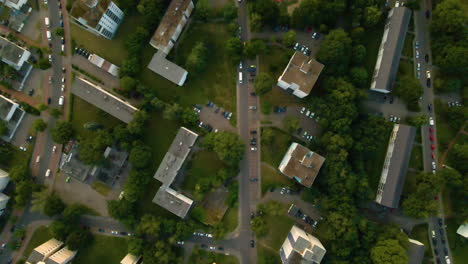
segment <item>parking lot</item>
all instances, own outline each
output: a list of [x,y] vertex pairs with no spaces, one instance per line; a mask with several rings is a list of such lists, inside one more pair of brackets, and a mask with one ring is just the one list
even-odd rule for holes
[[[199,113],[200,120],[204,125],[208,124],[212,127],[213,131],[223,131],[236,132],[236,129],[232,126],[231,126],[230,122],[224,115],[226,112],[231,113],[231,112],[220,107],[215,104],[211,106],[203,105],[197,105],[197,107],[193,107],[200,110]],[[231,116],[233,119],[234,112]]]

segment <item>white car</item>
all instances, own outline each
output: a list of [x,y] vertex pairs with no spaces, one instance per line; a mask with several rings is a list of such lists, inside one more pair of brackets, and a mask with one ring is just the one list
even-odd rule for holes
[[55,145],[54,145],[52,149],[52,152],[55,153],[57,148]]
[[212,234],[208,234],[207,232],[206,237],[212,238],[213,237]]
[[214,129],[213,133],[214,131],[214,133],[218,133],[219,130],[218,129]]
[[48,3],[48,1],[46,0],[44,0],[44,5],[47,5]]
[[239,70],[242,70],[243,68],[243,64],[241,61],[239,64]]
[[257,151],[257,147],[251,147],[251,151]]
[[216,247],[212,246],[210,246],[209,249],[212,250],[216,250]]
[[64,96],[63,95],[59,97],[59,99],[58,103],[61,107],[64,103]]
[[286,190],[286,189],[287,188],[283,187],[280,192],[280,194],[285,194]]
[[48,56],[49,62],[52,62],[52,55],[50,55]]
[[178,241],[177,244],[180,245],[184,245],[184,241]]
[[305,106],[304,108],[303,106],[300,111],[300,114],[304,114],[304,113],[306,110]]
[[61,82],[64,83],[65,83],[65,77],[62,77]]
[[233,114],[234,113],[230,112],[227,118],[229,120],[230,120]]
[[417,70],[419,71],[421,68],[421,64],[419,63],[417,63]]
[[28,150],[24,147],[22,146],[18,147],[20,148],[20,150],[24,151]]
[[416,58],[419,58],[419,51],[416,50]]
[[429,70],[427,70],[426,72],[426,76],[429,80],[431,78],[431,74]]
[[308,117],[310,115],[311,111],[309,110],[308,109],[305,115]]
[[65,47],[62,43],[61,47],[61,51],[64,52],[65,52]]
[[431,117],[429,117],[429,125],[432,126],[434,125],[434,119]]
[[203,126],[203,122],[200,121],[198,126],[201,128]]
[[45,177],[49,177],[51,172],[50,168],[49,170],[48,168],[45,174]]
[[251,110],[255,110],[258,108],[255,106],[249,106],[249,109]]
[[312,118],[316,115],[314,114],[316,113],[312,112],[309,117]]
[[436,169],[436,165],[435,161],[432,161],[432,169],[435,170]]

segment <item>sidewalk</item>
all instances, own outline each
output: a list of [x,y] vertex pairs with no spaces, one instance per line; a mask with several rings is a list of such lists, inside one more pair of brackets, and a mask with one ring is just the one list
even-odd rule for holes
[[9,89],[5,87],[0,85],[0,91],[1,91],[10,95],[11,95],[11,98],[15,99],[18,101],[22,101],[27,103],[32,106],[37,106],[39,103],[31,97],[22,92],[17,91],[12,89]]

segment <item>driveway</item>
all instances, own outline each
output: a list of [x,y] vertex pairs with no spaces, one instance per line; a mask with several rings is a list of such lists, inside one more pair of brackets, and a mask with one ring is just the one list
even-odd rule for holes
[[200,114],[200,119],[204,124],[208,124],[212,126],[214,128],[212,129],[217,129],[220,131],[226,131],[235,133],[236,131],[236,127],[235,129],[225,117],[224,119],[223,112],[225,111],[229,111],[222,108],[219,109],[218,113],[215,112],[218,107],[219,106],[215,105],[212,107],[202,106],[202,108]]
[[31,114],[25,113],[24,117],[16,131],[10,143],[17,147],[23,146],[27,148],[29,148],[30,145],[26,140],[29,135],[29,132],[34,121],[35,120],[39,118],[40,117]]
[[[298,118],[299,120],[301,130],[300,134],[294,133],[293,135],[303,140],[302,135],[306,132],[314,136],[320,136],[321,130],[318,124],[315,119],[308,117],[304,114],[301,114],[300,111],[303,108],[299,106],[288,106],[286,113],[273,113],[269,115],[262,115],[262,120],[267,120],[271,122],[271,124],[265,124],[261,125],[264,127],[268,126],[272,126],[280,128],[285,130],[283,123],[284,119],[288,116],[292,116]],[[309,110],[314,111],[310,108],[305,110]]]
[[384,95],[380,93],[368,90],[368,99],[363,102],[364,106],[368,109],[369,112],[374,113],[381,113],[387,120],[391,115],[399,117],[404,121],[405,117],[418,114],[417,112],[409,112],[406,107],[406,104],[401,100],[395,96],[394,97],[393,103],[390,103],[390,99],[391,95]]
[[[315,205],[308,202],[303,201],[300,196],[300,194],[281,194],[279,189],[275,189],[275,191],[271,192],[267,192],[262,199],[262,202],[265,202],[273,200],[289,205],[294,204],[304,213],[313,219],[317,221],[321,220],[320,214]],[[297,222],[303,223],[301,220]],[[293,219],[298,220],[298,217]]]

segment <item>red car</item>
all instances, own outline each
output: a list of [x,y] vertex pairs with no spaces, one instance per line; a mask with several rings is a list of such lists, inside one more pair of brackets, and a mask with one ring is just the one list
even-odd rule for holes
[[430,144],[432,145],[430,146],[433,151],[435,149],[435,145],[434,144]]
[[435,156],[433,152],[431,153],[432,159],[435,159]]
[[434,141],[434,139],[433,135],[430,135],[429,137],[431,141]]
[[429,127],[429,132],[433,133],[431,132],[433,132],[433,128],[431,127]]

